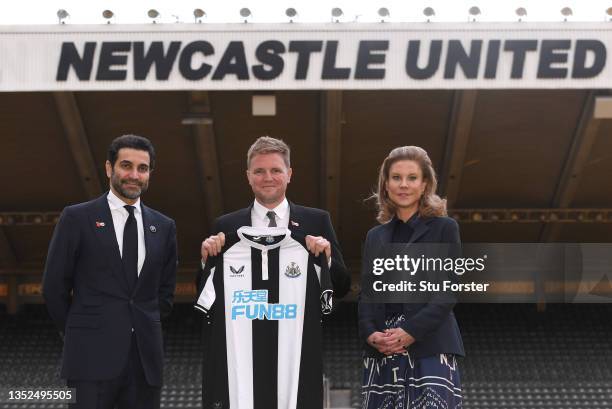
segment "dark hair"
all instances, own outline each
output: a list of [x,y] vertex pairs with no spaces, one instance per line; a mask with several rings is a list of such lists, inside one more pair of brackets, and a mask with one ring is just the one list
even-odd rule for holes
[[123,148],[129,148],[148,152],[150,160],[149,168],[154,170],[155,162],[155,151],[153,146],[149,139],[141,136],[130,134],[117,137],[113,140],[108,148],[107,159],[113,167],[117,159],[119,150]]

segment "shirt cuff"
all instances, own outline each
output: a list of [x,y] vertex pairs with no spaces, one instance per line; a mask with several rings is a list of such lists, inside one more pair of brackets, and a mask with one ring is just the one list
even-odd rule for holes
[[204,270],[206,265],[204,261],[201,259],[201,266],[202,270]]
[[328,263],[328,268],[331,268],[332,263],[332,259],[330,256]]

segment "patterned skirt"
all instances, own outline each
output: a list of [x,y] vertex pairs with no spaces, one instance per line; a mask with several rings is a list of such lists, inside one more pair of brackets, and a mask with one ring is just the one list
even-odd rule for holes
[[[462,408],[462,393],[459,372],[455,355],[449,354],[443,354],[417,359],[413,359],[407,352],[381,358],[365,357],[362,387],[362,409],[455,409]],[[405,318],[401,315],[396,315],[386,320],[387,329],[397,327]]]

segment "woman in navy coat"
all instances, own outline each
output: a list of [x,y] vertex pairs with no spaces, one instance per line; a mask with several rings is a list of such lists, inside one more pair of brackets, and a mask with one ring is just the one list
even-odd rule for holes
[[[359,333],[364,345],[363,400],[363,409],[402,408],[462,408],[462,394],[456,357],[465,355],[460,332],[453,312],[454,296],[442,300],[401,304],[397,303],[359,303]],[[447,216],[446,201],[436,195],[437,181],[434,169],[426,151],[417,146],[406,146],[393,149],[381,165],[375,197],[378,210],[377,219],[381,224],[368,231],[364,248],[362,275],[372,274],[371,264],[366,261],[381,247],[389,243],[460,243],[459,229],[455,220]]]

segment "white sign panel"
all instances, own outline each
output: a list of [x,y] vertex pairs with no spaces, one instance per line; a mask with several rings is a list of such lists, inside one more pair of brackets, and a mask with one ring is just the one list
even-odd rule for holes
[[341,89],[427,89],[580,88],[589,89],[612,88],[612,70],[607,62],[607,51],[612,48],[612,23],[503,23],[321,24],[315,25],[286,23],[273,25],[251,24],[216,24],[133,25],[4,27],[0,32],[0,91],[113,90],[240,90]]

